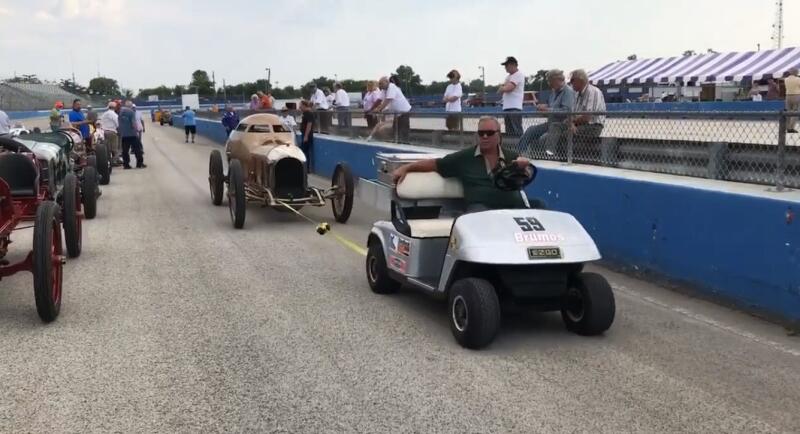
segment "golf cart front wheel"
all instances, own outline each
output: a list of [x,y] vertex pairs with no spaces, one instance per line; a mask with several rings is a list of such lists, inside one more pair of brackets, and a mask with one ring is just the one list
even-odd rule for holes
[[354,181],[351,168],[345,163],[338,163],[334,171],[332,178],[332,186],[337,188],[336,194],[331,200],[334,217],[337,222],[344,223],[349,219],[352,211],[354,196]]
[[501,316],[499,300],[494,287],[489,281],[477,278],[464,278],[455,282],[450,289],[448,300],[448,310],[451,330],[456,340],[461,346],[471,349],[480,349],[490,344],[494,339],[499,329]]
[[561,311],[563,320],[568,330],[579,335],[590,336],[602,334],[612,325],[615,315],[615,300],[611,287],[606,279],[601,275],[594,273],[580,273],[571,280]]
[[369,285],[372,291],[377,294],[391,294],[397,292],[400,287],[400,283],[394,280],[390,277],[385,257],[381,243],[376,239],[369,242],[366,260],[366,272]]

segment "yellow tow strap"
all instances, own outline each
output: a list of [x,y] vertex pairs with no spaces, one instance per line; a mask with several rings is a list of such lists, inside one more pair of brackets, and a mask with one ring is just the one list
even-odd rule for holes
[[358,254],[365,256],[367,255],[367,250],[356,243],[340,235],[332,230],[330,224],[326,222],[317,222],[303,214],[286,203],[282,201],[278,200],[279,203],[300,217],[316,225],[316,230],[318,234],[323,235],[329,233],[342,245],[348,248]]

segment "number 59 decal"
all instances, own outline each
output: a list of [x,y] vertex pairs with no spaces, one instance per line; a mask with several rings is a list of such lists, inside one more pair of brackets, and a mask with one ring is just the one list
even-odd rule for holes
[[544,227],[536,218],[532,217],[522,218],[523,217],[512,218],[518,225],[522,231],[526,232],[535,231],[545,231]]

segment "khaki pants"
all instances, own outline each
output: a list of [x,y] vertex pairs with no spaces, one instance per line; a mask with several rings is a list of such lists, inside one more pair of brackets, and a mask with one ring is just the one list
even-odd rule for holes
[[[800,111],[800,95],[786,95],[786,102],[785,106],[786,110],[792,112],[796,112]],[[787,130],[794,130],[797,122],[797,117],[791,117],[787,119]]]
[[115,131],[104,130],[104,136],[105,142],[111,155],[112,162],[120,157],[121,153],[119,136]]

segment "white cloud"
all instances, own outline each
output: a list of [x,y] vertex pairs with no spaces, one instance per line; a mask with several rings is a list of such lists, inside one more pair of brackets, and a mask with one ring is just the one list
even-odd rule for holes
[[56,17],[47,11],[39,10],[34,15],[34,19],[45,22],[54,22],[56,21]]

